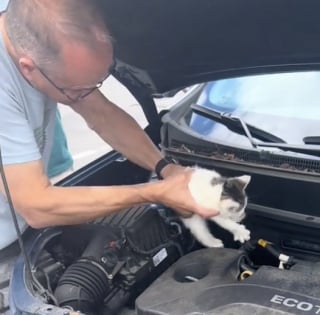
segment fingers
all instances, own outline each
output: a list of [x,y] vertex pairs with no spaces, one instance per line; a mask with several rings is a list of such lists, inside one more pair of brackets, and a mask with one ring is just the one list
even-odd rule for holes
[[208,218],[213,217],[220,214],[221,213],[217,210],[215,209],[199,208],[201,209],[196,209],[195,212],[201,216],[205,218]]
[[184,218],[188,218],[192,216],[193,214],[197,214],[204,218],[209,218],[219,215],[219,211],[210,209],[206,209],[200,208],[201,209],[195,208],[191,211],[183,210],[180,208],[176,208],[174,210],[182,217]]
[[174,164],[169,164],[163,169],[162,173],[162,177],[165,179],[171,176],[173,176],[181,172],[185,172],[186,168],[180,165]]
[[[215,209],[210,209],[202,207],[196,203],[191,194],[188,185],[191,179],[192,174],[194,170],[173,165],[173,168],[171,168],[171,175],[166,177],[163,181],[158,182],[161,188],[157,190],[160,195],[160,202],[164,203],[171,208],[176,210],[181,216],[186,218],[191,216],[195,213],[203,217],[212,217],[220,213]],[[174,167],[176,167],[175,172],[173,170]]]
[[175,208],[176,212],[178,212],[180,216],[184,218],[188,218],[192,216],[193,214],[197,214],[204,218],[209,218],[219,215],[219,211],[210,209],[196,208],[195,207],[192,211],[188,211]]
[[181,217],[185,218],[189,218],[192,217],[192,216],[194,213],[190,211],[181,210],[177,210],[177,211]]

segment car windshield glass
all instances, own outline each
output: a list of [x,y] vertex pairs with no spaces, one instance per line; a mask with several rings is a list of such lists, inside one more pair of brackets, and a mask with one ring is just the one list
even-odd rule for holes
[[[320,111],[320,72],[297,72],[293,73],[272,74],[226,79],[209,82],[205,85],[199,98],[196,103],[204,108],[208,108],[221,113],[226,113],[244,120],[246,123],[254,126],[281,139],[288,144],[300,145],[304,144],[303,139],[307,137],[319,135]],[[195,131],[213,140],[215,139],[224,140],[230,144],[234,143],[251,146],[249,139],[245,136],[237,133],[229,129],[224,125],[194,112],[190,121],[190,127]]]
[[[245,135],[250,142],[253,148],[261,148],[265,147],[271,149],[290,151],[317,156],[320,157],[320,147],[318,142],[316,145],[302,145],[286,144],[283,140],[264,130],[248,124],[242,119],[238,117],[234,116],[230,114],[221,113],[208,108],[202,107],[198,105],[192,105],[191,108],[193,112],[210,119],[214,121],[222,124],[230,130],[240,135]],[[317,142],[319,137],[309,137],[310,138],[316,138],[311,141]],[[263,141],[256,141],[255,138],[261,140]],[[306,140],[308,137],[303,139]]]

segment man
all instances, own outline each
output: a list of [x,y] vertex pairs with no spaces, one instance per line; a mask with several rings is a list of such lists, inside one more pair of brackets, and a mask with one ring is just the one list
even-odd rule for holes
[[[51,185],[45,173],[52,148],[53,130],[56,114],[56,103],[60,102],[69,106],[83,117],[91,128],[113,147],[134,162],[147,169],[154,170],[157,164],[163,157],[144,132],[132,118],[103,96],[97,88],[107,77],[114,61],[112,42],[105,26],[93,1],[81,0],[30,0],[26,1],[10,0],[7,10],[0,18],[0,70],[1,76],[0,97],[0,144],[5,172],[21,229],[25,230],[28,225],[37,228],[55,225],[77,224],[89,221],[112,213],[133,205],[148,203],[162,203],[181,212],[194,212],[204,216],[216,215],[215,209],[203,209],[193,201],[187,186],[192,172],[174,164],[163,165],[161,172],[162,181],[140,185],[99,187],[56,187]],[[0,207],[0,249],[6,247],[17,238],[1,184]]]

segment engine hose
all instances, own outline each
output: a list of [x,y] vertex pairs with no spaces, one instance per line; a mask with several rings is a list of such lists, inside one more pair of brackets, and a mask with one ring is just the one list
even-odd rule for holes
[[86,314],[93,314],[109,290],[110,290],[109,281],[103,268],[99,263],[88,259],[81,259],[69,267],[60,279],[54,294],[60,307],[70,307],[75,310],[78,310]]
[[84,251],[81,257],[67,268],[65,272],[59,280],[55,290],[54,295],[60,307],[67,307],[88,314],[94,314],[97,309],[101,304],[104,298],[110,290],[110,280],[104,266],[100,261],[100,257],[104,247],[107,243],[114,239],[110,232],[105,230],[98,230]]
[[295,261],[293,257],[284,254],[277,249],[272,246],[271,243],[265,240],[261,239],[260,238],[257,242],[257,244],[261,247],[265,249],[272,255],[280,261],[280,263],[279,268],[283,269],[285,265],[286,266],[289,268],[295,264]]
[[239,263],[239,268],[241,272],[244,271],[248,270],[252,272],[254,272],[258,269],[256,268],[255,268],[248,262],[241,260]]

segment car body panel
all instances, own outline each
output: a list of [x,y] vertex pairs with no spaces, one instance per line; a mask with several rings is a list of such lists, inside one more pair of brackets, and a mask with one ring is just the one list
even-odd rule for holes
[[200,1],[190,0],[157,0],[153,1],[141,0],[133,2],[122,0],[101,1],[107,24],[115,41],[115,52],[117,59],[135,68],[137,76],[142,69],[149,77],[149,92],[163,92],[201,82],[210,81],[219,78],[259,73],[289,71],[308,69],[319,69],[320,59],[320,22],[318,16],[320,4],[317,0],[240,0],[204,0]]

